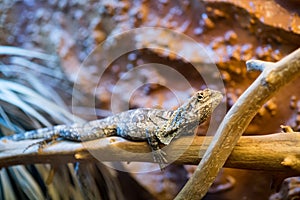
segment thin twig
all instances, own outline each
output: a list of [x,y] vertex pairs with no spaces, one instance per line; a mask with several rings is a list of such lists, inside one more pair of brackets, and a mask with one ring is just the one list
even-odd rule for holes
[[270,63],[252,60],[247,62],[248,68],[254,68],[263,69],[263,71],[260,75],[246,91],[242,94],[238,100],[229,111],[224,118],[218,129],[216,134],[212,142],[209,146],[207,150],[193,175],[177,196],[176,199],[200,199],[204,197],[219,171],[223,166],[234,147],[241,136],[261,106],[267,102],[277,91],[300,75],[300,48],[278,62],[274,63]]

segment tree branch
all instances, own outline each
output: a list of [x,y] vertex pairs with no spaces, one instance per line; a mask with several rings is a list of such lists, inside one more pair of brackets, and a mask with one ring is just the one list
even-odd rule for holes
[[[37,146],[31,148],[23,152],[27,146],[34,143],[38,140],[31,140],[15,142],[13,141],[0,142],[0,167],[6,167],[21,164],[27,164],[48,163],[56,165],[61,163],[76,162],[89,162],[98,160],[89,151],[101,155],[101,161],[154,162],[150,154],[140,154],[150,152],[150,150],[146,142],[131,142],[119,137],[110,137],[83,143],[79,143],[66,141],[61,141],[45,147],[39,152],[37,152]],[[245,136],[241,137],[224,166],[234,168],[273,171],[289,171],[300,170],[299,162],[300,154],[300,133],[279,133],[275,134],[262,136]],[[201,146],[204,141],[211,141],[212,137],[195,137],[190,145],[191,137],[182,137],[169,144],[167,151],[167,160],[173,160],[177,157],[176,164],[198,164],[205,152],[208,145]],[[138,154],[131,154],[139,152],[140,156],[135,156]],[[283,162],[291,160],[293,162]],[[199,154],[200,147],[202,149]]]
[[204,197],[219,171],[221,169],[243,133],[261,106],[267,102],[277,91],[300,75],[300,48],[281,60],[275,63],[271,63],[252,60],[246,63],[248,67],[253,68],[263,69],[263,71],[260,75],[244,93],[240,97],[226,115],[221,123],[213,140],[212,141],[193,175],[175,199],[200,199]]

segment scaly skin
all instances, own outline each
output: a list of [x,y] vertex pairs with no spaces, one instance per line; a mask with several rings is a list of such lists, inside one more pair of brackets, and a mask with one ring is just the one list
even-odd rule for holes
[[35,139],[42,138],[46,139],[53,138],[60,138],[73,141],[88,141],[110,136],[118,136],[135,141],[143,141],[147,140],[153,152],[154,161],[159,163],[162,169],[162,164],[167,162],[164,156],[164,152],[159,147],[159,143],[167,145],[171,142],[173,138],[178,137],[181,133],[194,131],[196,127],[207,119],[222,99],[222,95],[220,92],[208,89],[205,90],[196,92],[190,99],[176,110],[172,111],[156,109],[140,108],[134,110],[130,110],[102,119],[88,122],[84,124],[62,125],[30,131],[20,134],[10,136],[10,139],[15,140]]

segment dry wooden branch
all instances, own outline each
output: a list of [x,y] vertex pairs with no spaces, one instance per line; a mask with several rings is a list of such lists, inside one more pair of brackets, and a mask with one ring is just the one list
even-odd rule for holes
[[252,60],[247,62],[247,66],[251,69],[258,68],[264,69],[262,73],[253,83],[241,96],[235,104],[226,115],[219,127],[215,136],[204,155],[195,172],[188,182],[177,196],[176,199],[200,199],[204,197],[219,171],[223,166],[234,147],[241,136],[261,106],[285,85],[293,80],[300,75],[300,48],[276,63],[271,63]]
[[[70,142],[66,141],[61,141],[46,147],[41,151],[37,153],[37,146],[33,147],[25,152],[22,151],[29,145],[35,143],[37,140],[18,141],[20,142],[9,141],[0,143],[0,167],[6,167],[14,165],[24,164],[49,163],[55,165],[62,163],[77,162],[98,161],[88,150],[101,155],[101,161],[122,161],[153,162],[151,154],[141,154],[137,156],[131,153],[142,153],[151,152],[146,142],[131,142],[119,137],[110,137],[83,143]],[[226,167],[250,169],[256,170],[277,171],[292,171],[296,170],[300,171],[300,164],[294,158],[300,158],[300,133],[280,133],[264,136],[242,136],[225,164]],[[202,146],[203,141],[211,141],[212,138],[198,137],[193,138],[193,141],[190,145],[191,137],[181,137],[172,143],[167,150],[167,155],[169,160],[179,157],[175,162],[179,164],[198,164],[201,158],[204,154],[207,146]],[[295,160],[295,162],[286,162],[284,161]],[[199,154],[200,147],[202,149]]]

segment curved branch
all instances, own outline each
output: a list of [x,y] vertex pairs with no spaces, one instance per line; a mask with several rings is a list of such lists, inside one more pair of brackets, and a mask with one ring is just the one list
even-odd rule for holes
[[252,60],[246,63],[248,67],[252,68],[263,69],[263,71],[260,75],[244,93],[240,97],[226,115],[221,123],[213,140],[207,150],[193,175],[177,196],[176,199],[200,199],[204,197],[215,178],[237,143],[239,139],[261,106],[267,102],[277,91],[300,75],[300,49],[298,49],[281,60],[275,63],[270,63]]

